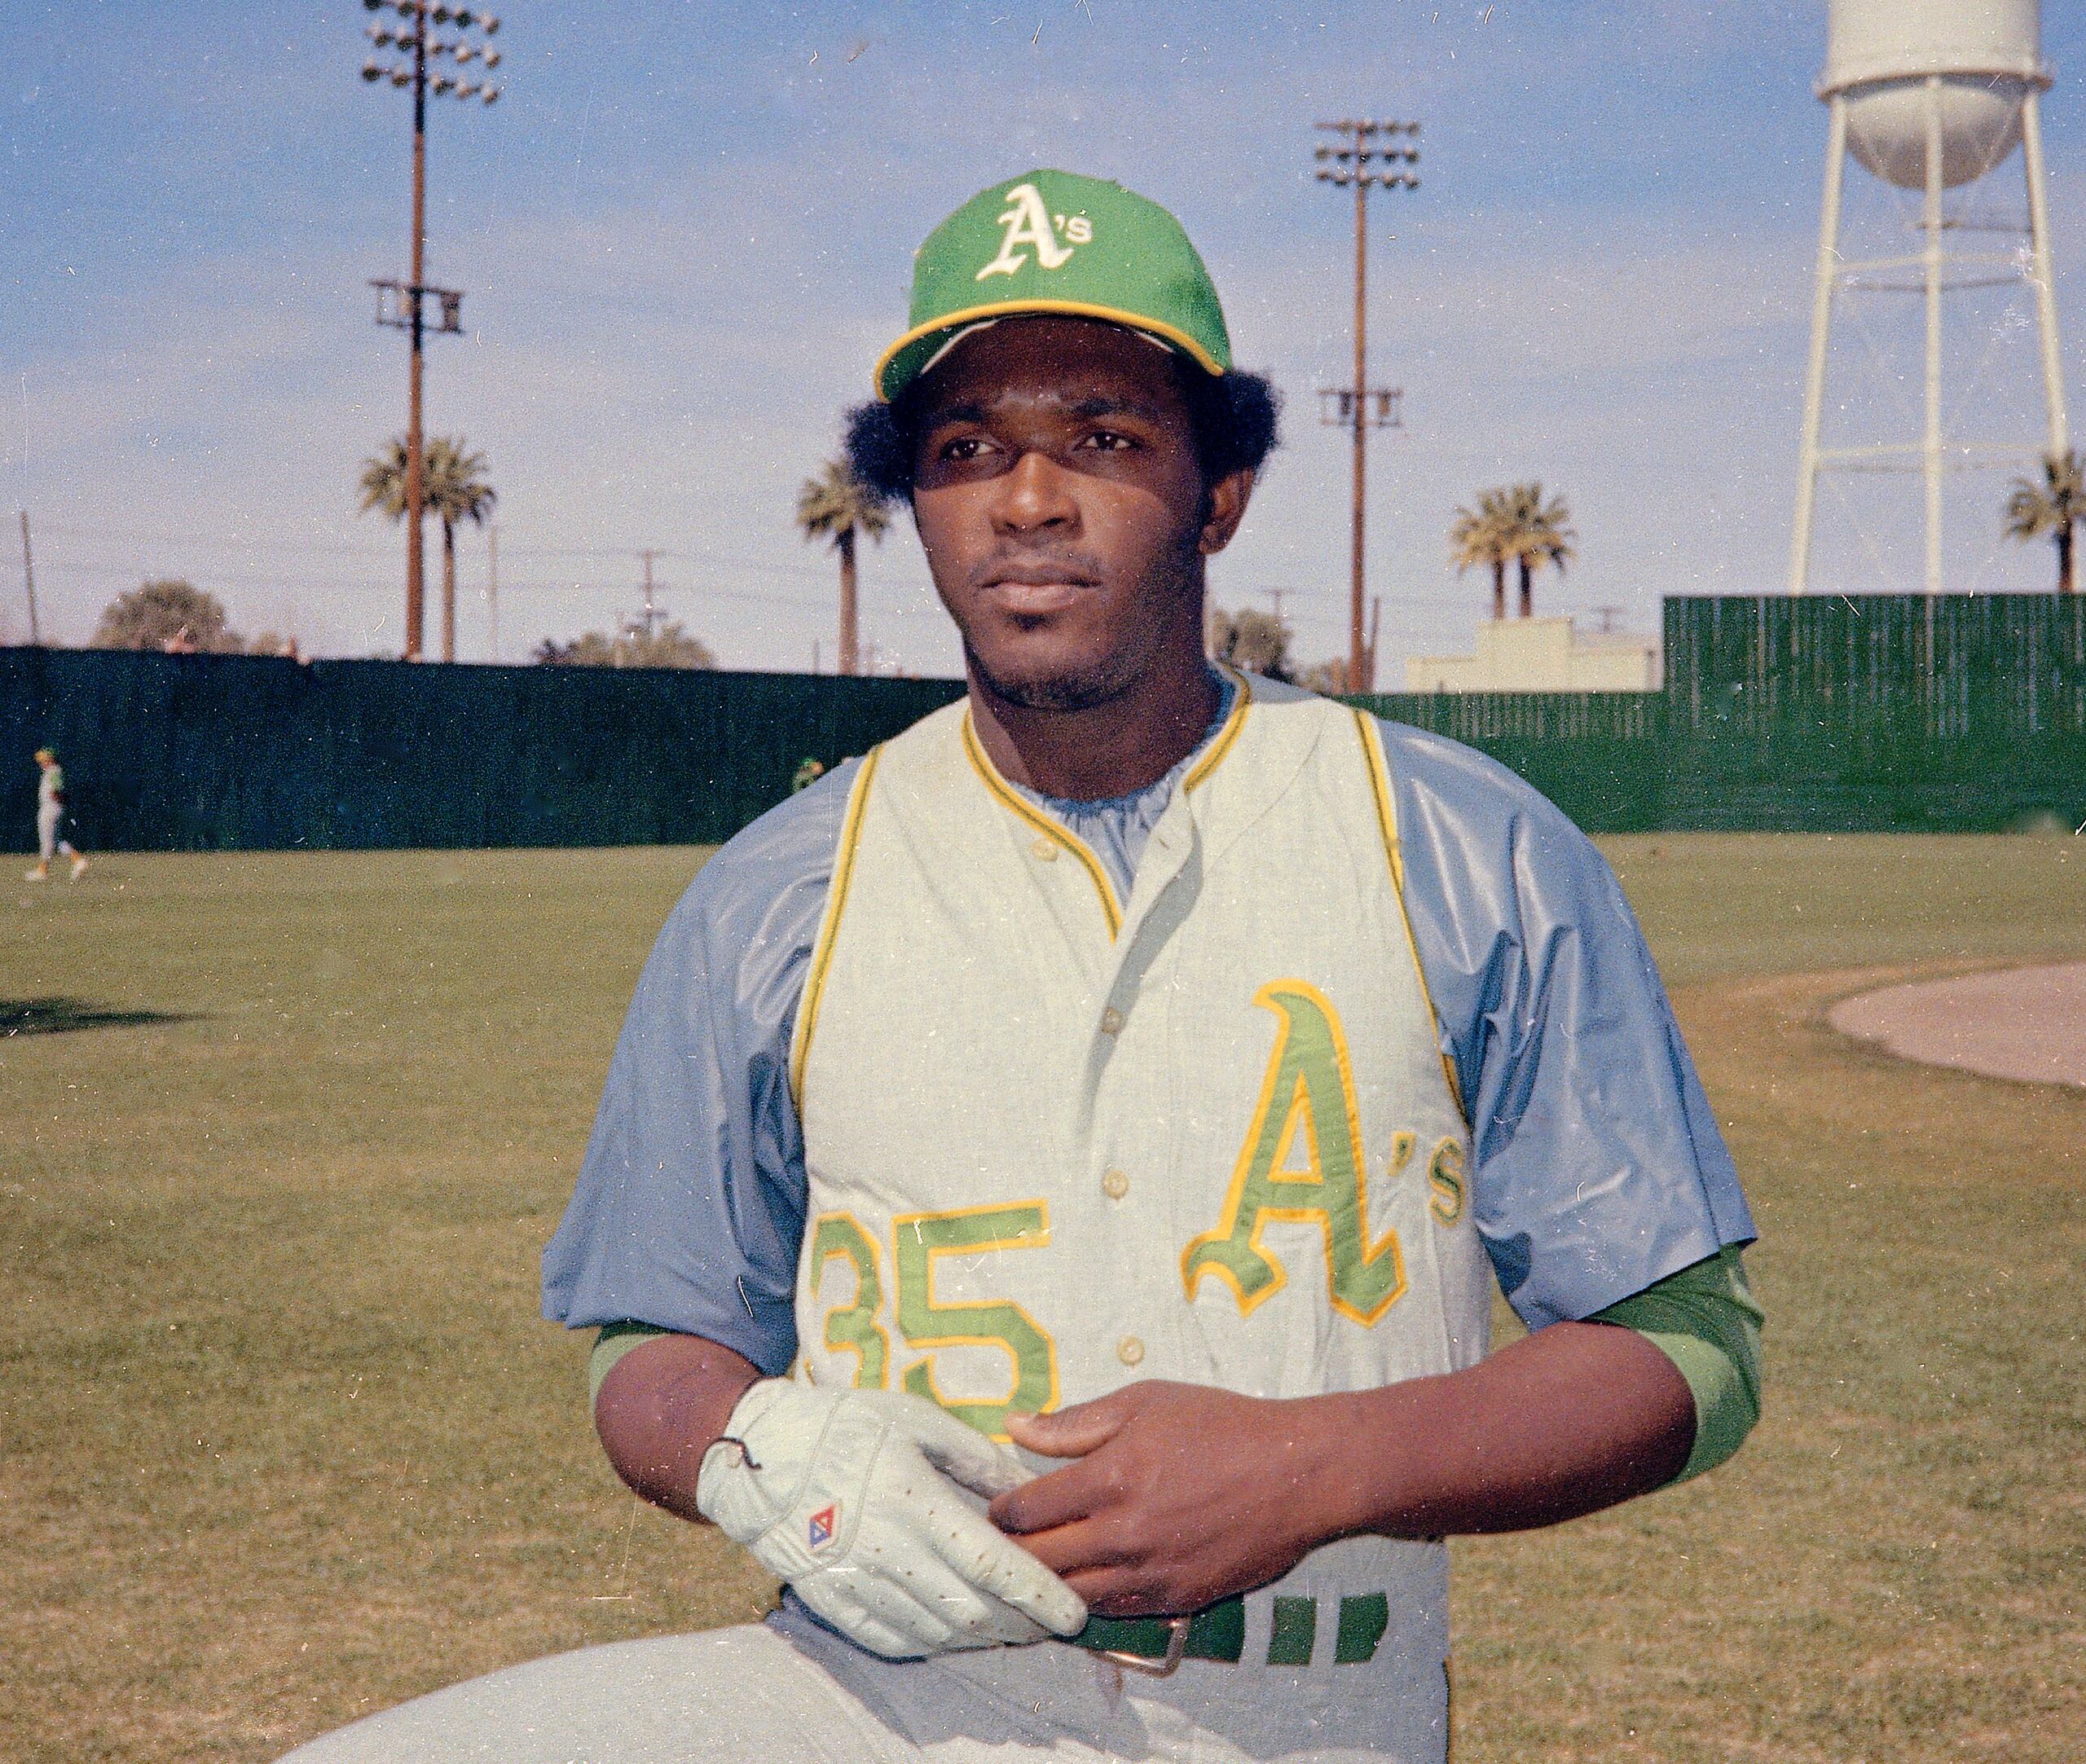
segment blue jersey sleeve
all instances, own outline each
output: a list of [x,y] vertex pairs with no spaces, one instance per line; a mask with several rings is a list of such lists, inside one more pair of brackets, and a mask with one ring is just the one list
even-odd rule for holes
[[642,973],[617,1045],[574,1197],[543,1259],[543,1314],[574,1329],[628,1321],[700,1335],[737,1351],[771,1376],[786,1372],[796,1353],[793,1292],[806,1205],[800,1129],[786,1078],[789,1044],[856,765],[839,767],[747,828],[711,858],[670,917]]
[[1613,873],[1589,839],[1538,792],[1503,767],[1459,743],[1388,722],[1382,733],[1394,779],[1408,910],[1420,961],[1472,1129],[1474,1213],[1504,1295],[1529,1326],[1587,1317],[1755,1234],[1741,1186],[1641,931]]

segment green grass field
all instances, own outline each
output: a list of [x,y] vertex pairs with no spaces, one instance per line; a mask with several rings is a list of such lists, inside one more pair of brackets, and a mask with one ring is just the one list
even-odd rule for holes
[[[727,1546],[640,1507],[610,1476],[586,1427],[582,1345],[535,1320],[536,1259],[568,1193],[619,1015],[653,932],[700,852],[104,857],[78,887],[0,885],[0,1282],[11,1307],[0,1391],[0,1758],[30,1761],[267,1759],[300,1739],[425,1689],[553,1649],[754,1615],[768,1591]],[[1707,1480],[1557,1532],[1457,1546],[1459,1762],[2053,1760],[2086,1759],[2086,1392],[2079,1354],[2086,1236],[2086,1096],[1896,1065],[1823,1027],[1827,1002],[1886,978],[2086,953],[2086,840],[1658,837],[1606,842],[1653,939],[1764,1233],[1750,1262],[1768,1314],[1768,1416],[1741,1457]]]

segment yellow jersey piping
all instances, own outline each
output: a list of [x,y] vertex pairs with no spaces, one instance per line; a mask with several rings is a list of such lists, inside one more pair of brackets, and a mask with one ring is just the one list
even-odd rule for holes
[[1470,1124],[1454,1067],[1446,1053],[1441,1050],[1441,1018],[1431,996],[1405,899],[1405,877],[1393,793],[1388,768],[1371,715],[1357,708],[1353,712],[1364,754],[1380,827],[1400,913],[1424,1001],[1426,1004],[1437,1051],[1452,1102],[1468,1128]]
[[882,749],[881,743],[870,750],[852,788],[838,843],[825,911],[812,952],[810,972],[799,1012],[790,1069],[790,1090],[801,1120],[804,1103],[804,1074],[812,1038],[831,963],[835,939],[852,876],[870,786]]
[[924,337],[987,319],[1037,315],[1056,315],[1098,319],[1157,337],[1186,352],[1206,373],[1220,377],[1226,372],[1204,345],[1187,332],[1171,324],[1105,304],[1072,300],[1026,299],[959,310],[911,328],[886,349],[873,368],[873,383],[879,402],[890,402],[884,388],[885,372],[900,353]]
[[962,737],[967,759],[989,792],[1026,824],[1076,858],[1084,867],[1099,895],[1111,942],[1120,928],[1121,911],[1106,870],[1095,854],[1077,837],[1023,799],[999,775],[976,736],[970,710],[966,707],[962,724]]
[[1182,781],[1182,791],[1191,790],[1204,781],[1227,754],[1242,732],[1252,698],[1250,684],[1244,675],[1227,665],[1220,663],[1221,671],[1232,681],[1237,692],[1234,704],[1220,731],[1204,754],[1186,774]]

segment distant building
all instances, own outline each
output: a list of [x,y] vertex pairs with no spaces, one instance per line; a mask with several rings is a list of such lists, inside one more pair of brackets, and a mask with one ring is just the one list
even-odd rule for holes
[[1653,639],[1623,633],[1583,634],[1576,631],[1571,617],[1482,622],[1478,627],[1475,655],[1410,657],[1406,661],[1406,690],[1411,693],[1530,691],[1647,691],[1659,689],[1661,681],[1659,646]]

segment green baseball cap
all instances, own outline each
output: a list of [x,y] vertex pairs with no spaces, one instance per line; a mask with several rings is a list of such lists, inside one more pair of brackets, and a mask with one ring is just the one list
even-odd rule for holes
[[1218,296],[1204,264],[1177,219],[1164,209],[1112,182],[1050,169],[1038,169],[982,191],[937,227],[916,253],[909,328],[880,357],[873,372],[876,394],[888,403],[921,376],[968,329],[1001,319],[1023,315],[1057,315],[1106,320],[1138,331],[1190,358],[1204,372],[1221,376],[1232,367],[1229,337]]

